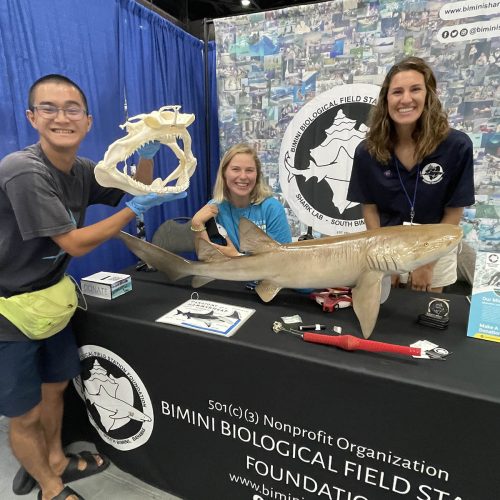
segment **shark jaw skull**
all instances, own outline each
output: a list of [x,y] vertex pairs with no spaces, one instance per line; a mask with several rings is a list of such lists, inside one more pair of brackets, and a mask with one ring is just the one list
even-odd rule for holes
[[[179,113],[180,106],[165,106],[148,114],[140,114],[133,117],[120,127],[127,130],[127,135],[111,144],[108,148],[103,159],[96,166],[94,171],[97,182],[104,187],[111,187],[120,189],[134,195],[141,195],[151,193],[163,194],[170,193],[179,193],[187,190],[189,186],[189,180],[195,170],[197,162],[191,151],[191,138],[186,128],[196,119],[193,114]],[[150,185],[146,185],[119,171],[116,167],[119,162],[126,161],[138,148],[152,141],[157,141],[171,148],[179,161],[177,168],[165,179],[156,178]],[[183,150],[177,143],[178,138],[182,140]],[[176,180],[175,185],[167,186],[168,182]]]

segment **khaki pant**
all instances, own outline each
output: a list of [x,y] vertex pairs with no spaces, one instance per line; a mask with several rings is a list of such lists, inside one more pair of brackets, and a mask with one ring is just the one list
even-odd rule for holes
[[[433,277],[431,287],[434,288],[441,288],[452,284],[457,281],[457,249],[456,249],[439,259],[436,264],[433,271]],[[407,283],[408,279],[408,273],[400,275],[400,283]]]

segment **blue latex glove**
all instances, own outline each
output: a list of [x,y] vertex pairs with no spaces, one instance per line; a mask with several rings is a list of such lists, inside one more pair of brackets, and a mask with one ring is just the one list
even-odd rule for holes
[[140,148],[137,151],[140,157],[147,159],[152,159],[158,151],[160,149],[161,143],[158,141],[154,141],[144,145]]
[[155,193],[151,193],[144,195],[136,196],[127,202],[125,203],[137,216],[141,216],[143,214],[152,207],[160,205],[166,202],[177,200],[187,197],[187,192],[182,192],[177,194],[164,194],[160,195]]

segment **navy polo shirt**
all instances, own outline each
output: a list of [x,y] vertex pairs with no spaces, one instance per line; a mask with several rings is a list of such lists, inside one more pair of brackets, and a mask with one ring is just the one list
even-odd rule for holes
[[423,224],[441,222],[445,207],[465,207],[474,204],[473,160],[472,142],[466,134],[458,130],[450,129],[450,133],[442,143],[416,167],[409,171],[393,156],[386,166],[373,159],[366,149],[366,141],[361,142],[356,149],[347,197],[349,201],[365,204],[375,204],[378,208],[381,226],[399,225],[410,221],[411,205],[415,199],[414,208],[415,213],[413,222]]

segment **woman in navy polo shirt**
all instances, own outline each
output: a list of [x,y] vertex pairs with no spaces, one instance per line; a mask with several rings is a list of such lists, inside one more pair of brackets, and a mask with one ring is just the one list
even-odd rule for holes
[[[465,133],[450,128],[446,115],[437,96],[435,75],[424,60],[416,57],[408,57],[392,67],[385,78],[378,99],[371,116],[371,127],[364,141],[359,144],[356,150],[347,198],[351,201],[361,203],[367,229],[410,223],[416,224],[441,223],[459,224],[464,207],[474,204],[473,163],[472,142]],[[456,282],[456,253],[452,253],[436,262],[421,267],[410,273],[409,284],[413,290],[441,292],[443,287]],[[393,278],[393,285],[399,285],[399,276]]]

